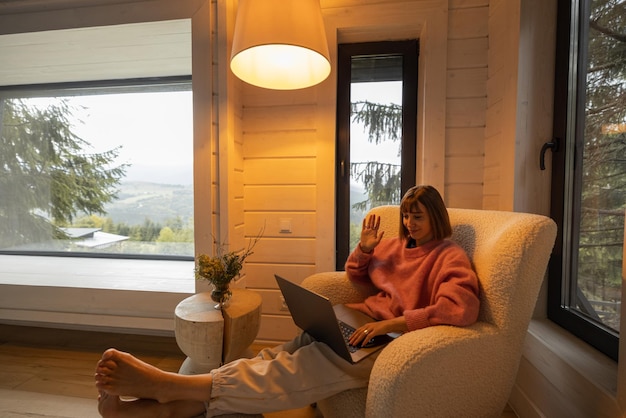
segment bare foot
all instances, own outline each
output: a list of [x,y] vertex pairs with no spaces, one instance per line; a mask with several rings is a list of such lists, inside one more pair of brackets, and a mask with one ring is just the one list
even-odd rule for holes
[[[194,401],[207,402],[211,397],[212,376],[208,374],[186,376],[164,371],[145,362],[128,353],[122,352],[115,349],[108,349],[103,354],[101,359],[97,364],[95,372],[96,386],[100,392],[115,396],[127,396],[137,398],[142,401],[155,400],[162,404],[174,401]],[[129,402],[120,401],[126,406]]]
[[97,365],[95,374],[96,386],[100,392],[105,392],[109,395],[126,396],[156,400],[160,402],[167,402],[171,400],[167,394],[171,373],[163,371],[149,364],[142,361],[128,353],[122,352],[115,349],[107,349]]

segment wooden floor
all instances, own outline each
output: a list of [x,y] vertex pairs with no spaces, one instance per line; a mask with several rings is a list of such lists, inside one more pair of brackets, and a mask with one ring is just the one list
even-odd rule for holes
[[[38,400],[37,394],[58,395],[68,397],[94,400],[93,417],[98,417],[95,401],[97,397],[93,376],[95,365],[104,350],[113,347],[132,353],[145,361],[167,371],[178,371],[185,357],[176,344],[175,338],[96,332],[89,332],[58,329],[22,327],[0,324],[0,397],[8,397],[12,390],[22,400],[22,404],[27,405],[30,401],[23,399],[25,394],[33,393],[33,401]],[[313,418],[317,416],[313,407],[295,410],[266,414],[266,418]],[[49,415],[49,411],[42,411],[34,416],[31,409],[20,414],[12,404],[11,417],[42,416],[60,418],[78,416],[76,415]],[[0,417],[9,416],[0,411]]]
[[[11,407],[11,414],[0,415],[4,417],[49,416],[49,411],[33,412],[35,402],[39,400],[38,394],[60,395],[72,399],[76,398],[94,400],[94,417],[98,416],[95,410],[95,401],[97,394],[94,385],[93,374],[95,365],[104,350],[111,347],[130,352],[142,359],[158,367],[168,371],[177,371],[184,360],[185,356],[179,349],[174,338],[98,332],[91,332],[44,328],[23,327],[0,324],[0,397],[10,397],[11,392],[15,394],[15,400]],[[312,407],[264,415],[268,418],[313,418],[319,415]],[[501,418],[516,418],[515,413],[507,408]],[[77,417],[56,412],[54,418]],[[30,409],[22,411],[15,411],[21,405],[28,405]],[[91,407],[91,403],[87,403],[87,408]]]
[[166,370],[176,371],[184,359],[173,338],[126,335],[41,328],[35,328],[0,325],[0,388],[94,399],[98,396],[94,386],[93,374],[96,363],[104,349],[111,347],[119,347],[124,350],[138,353],[144,360]]

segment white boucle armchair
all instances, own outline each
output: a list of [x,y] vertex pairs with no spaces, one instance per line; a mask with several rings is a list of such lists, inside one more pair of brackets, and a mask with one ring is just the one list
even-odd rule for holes
[[[452,238],[466,250],[477,273],[480,283],[481,308],[478,322],[469,327],[435,326],[407,333],[398,338],[384,349],[376,360],[367,389],[346,391],[317,403],[325,418],[369,417],[373,418],[394,417],[499,417],[505,407],[516,377],[525,336],[536,302],[556,235],[556,224],[548,217],[523,213],[462,209],[448,209],[453,231]],[[346,279],[345,272],[317,273],[305,279],[302,285],[330,298],[333,304],[361,301],[369,290],[355,287]],[[400,217],[398,206],[382,206],[371,211],[381,216],[381,227],[385,232],[385,237],[398,236]]]

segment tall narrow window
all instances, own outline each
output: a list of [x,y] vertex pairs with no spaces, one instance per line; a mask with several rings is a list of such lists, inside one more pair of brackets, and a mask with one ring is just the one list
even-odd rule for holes
[[359,240],[361,221],[368,210],[376,206],[400,203],[401,195],[415,183],[417,115],[417,65],[418,41],[403,41],[357,44],[339,44],[337,127],[337,254],[336,258],[337,268],[341,270],[349,253]]
[[554,155],[552,214],[559,224],[561,232],[550,267],[549,307],[548,312],[550,318],[613,358],[617,360],[622,277],[623,273],[624,213],[626,209],[626,53],[626,0],[561,0],[559,4],[559,15],[555,102],[555,136],[560,148]]

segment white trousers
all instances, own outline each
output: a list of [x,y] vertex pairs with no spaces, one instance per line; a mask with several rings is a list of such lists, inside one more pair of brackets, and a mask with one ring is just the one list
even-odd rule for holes
[[325,344],[316,341],[304,332],[292,341],[271,349],[264,349],[254,358],[236,360],[211,372],[213,380],[211,399],[207,406],[207,417],[231,413],[261,414],[260,413],[301,408],[346,390],[367,386],[377,352],[355,364],[351,364],[337,355]]

